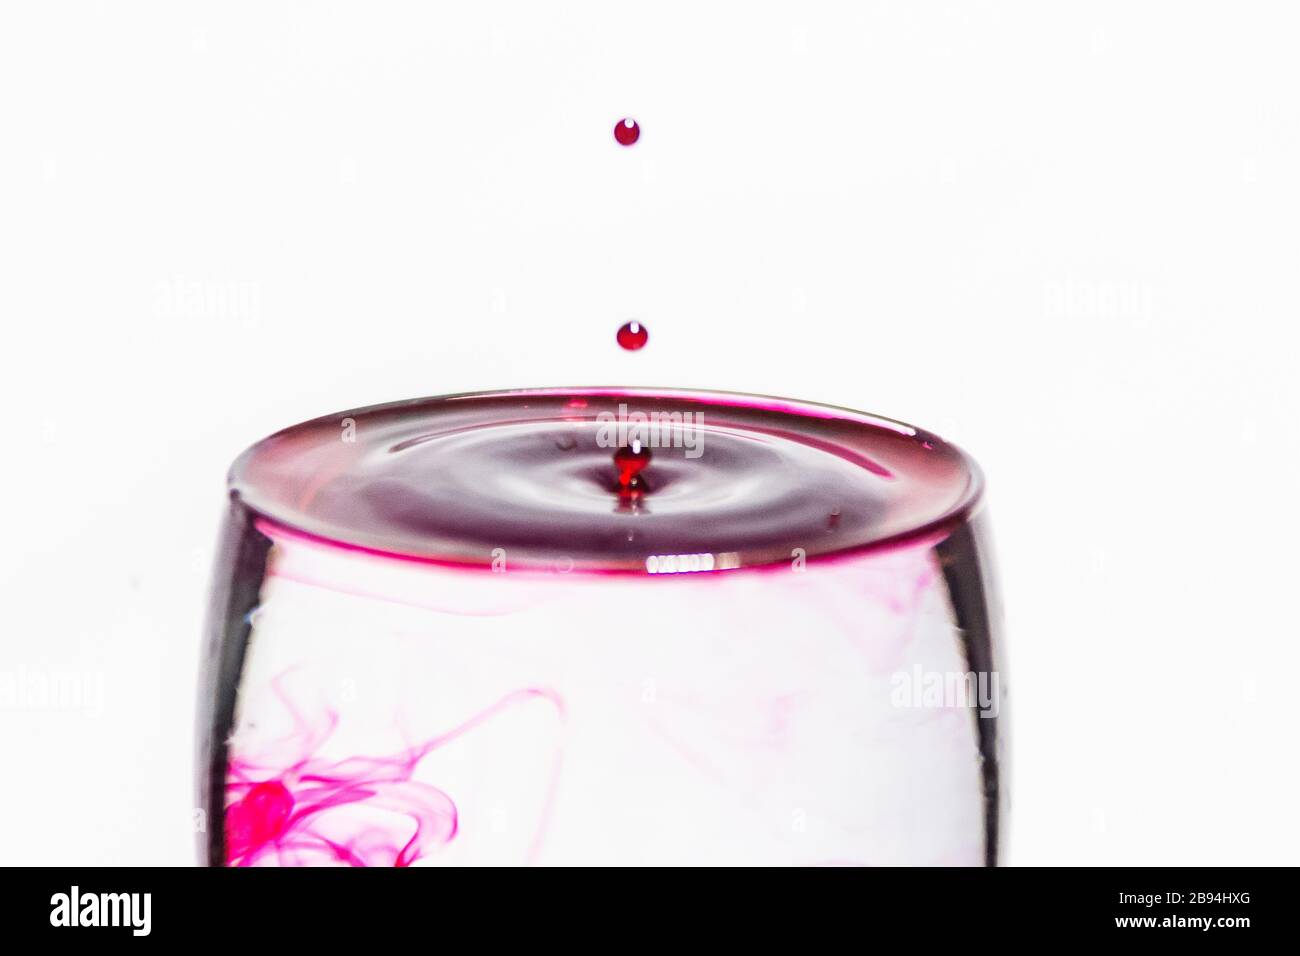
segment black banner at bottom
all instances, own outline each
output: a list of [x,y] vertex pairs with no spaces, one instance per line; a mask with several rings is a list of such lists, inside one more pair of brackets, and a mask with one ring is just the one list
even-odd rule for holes
[[1186,942],[1196,938],[1228,945],[1264,934],[1268,938],[1288,928],[1292,869],[1168,869],[816,870],[780,873],[745,870],[611,871],[597,876],[576,869],[537,875],[432,868],[400,872],[323,870],[47,869],[7,870],[9,888],[0,903],[6,927],[21,938],[33,933],[51,942],[73,934],[79,942],[164,940],[221,942],[228,934],[243,941],[341,944],[344,940],[419,936],[427,932],[431,946],[448,930],[473,933],[494,944],[526,932],[534,943],[569,939],[622,947],[641,937],[646,944],[699,944],[712,935],[737,941],[740,935],[798,932],[810,943],[818,931],[913,933],[926,940],[996,936],[997,941],[1041,938],[1043,933],[1088,939],[1100,937]]

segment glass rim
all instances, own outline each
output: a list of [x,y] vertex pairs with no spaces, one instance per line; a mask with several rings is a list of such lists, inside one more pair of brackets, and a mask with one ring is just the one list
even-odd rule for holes
[[[973,518],[983,503],[986,484],[984,474],[976,460],[963,448],[930,431],[893,418],[849,407],[767,394],[698,388],[644,386],[589,385],[585,386],[544,386],[455,392],[372,404],[317,416],[277,430],[244,449],[228,469],[226,480],[229,495],[252,513],[260,524],[265,522],[283,534],[335,550],[365,554],[391,560],[463,570],[483,571],[490,566],[483,562],[383,548],[305,527],[303,522],[286,513],[290,510],[252,499],[240,490],[244,473],[269,442],[331,423],[410,408],[465,401],[535,397],[666,398],[685,402],[698,401],[712,405],[775,412],[799,418],[844,421],[931,443],[952,459],[965,483],[947,508],[923,521],[914,522],[893,533],[828,550],[808,559],[818,564],[843,561],[871,554],[882,554],[922,544],[942,541]],[[643,568],[575,566],[562,573],[576,575],[631,575],[643,577],[695,578],[698,574],[653,574]],[[729,567],[728,573],[788,570],[789,558]],[[542,567],[522,567],[511,574],[554,574]]]

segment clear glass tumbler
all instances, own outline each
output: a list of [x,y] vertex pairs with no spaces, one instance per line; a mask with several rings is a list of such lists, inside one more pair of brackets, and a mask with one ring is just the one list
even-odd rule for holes
[[201,855],[211,865],[676,864],[845,865],[995,865],[1003,826],[1004,693],[998,663],[998,610],[980,506],[982,479],[970,457],[933,434],[873,415],[779,398],[656,389],[584,388],[451,395],[346,412],[291,427],[253,446],[235,463],[210,612],[199,724],[199,793],[210,820]]

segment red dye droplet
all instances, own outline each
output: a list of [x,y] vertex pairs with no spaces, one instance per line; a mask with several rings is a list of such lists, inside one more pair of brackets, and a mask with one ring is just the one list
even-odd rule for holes
[[632,321],[625,324],[619,328],[616,336],[618,343],[623,349],[633,351],[641,349],[648,342],[648,330],[638,322]]
[[625,446],[618,449],[614,456],[614,462],[618,472],[618,479],[621,489],[630,489],[640,484],[639,476],[651,459],[651,455],[649,449],[642,446],[639,441],[635,441],[630,447]]
[[614,127],[614,135],[617,142],[624,146],[630,146],[638,141],[640,134],[640,126],[632,119],[628,117],[620,120]]

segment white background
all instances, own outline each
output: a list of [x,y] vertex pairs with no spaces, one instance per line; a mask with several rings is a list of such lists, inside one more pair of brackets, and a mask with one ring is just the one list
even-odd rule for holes
[[[8,3],[0,11],[0,391],[3,413],[0,669],[13,680],[72,678],[88,691],[77,707],[11,697],[0,713],[0,863],[191,863],[193,713],[200,630],[226,466],[244,446],[282,425],[351,406],[447,391],[543,384],[651,384],[732,388],[850,405],[931,427],[966,447],[985,465],[1007,608],[1014,757],[1011,863],[1029,864],[1296,863],[1297,635],[1292,599],[1298,542],[1295,351],[1300,251],[1300,14],[1288,3],[398,4]],[[629,317],[652,330],[643,353],[621,353],[612,334]],[[645,130],[632,150],[613,144],[612,123],[630,113]]]

